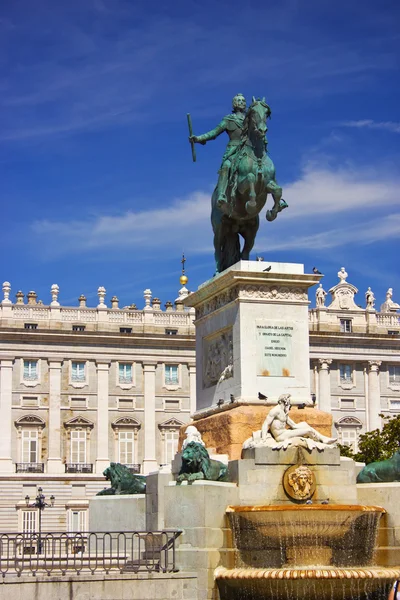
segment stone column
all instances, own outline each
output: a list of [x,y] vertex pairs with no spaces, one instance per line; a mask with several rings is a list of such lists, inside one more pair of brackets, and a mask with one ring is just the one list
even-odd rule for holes
[[156,363],[148,363],[143,365],[144,377],[144,451],[143,470],[144,474],[147,474],[158,469],[158,464],[156,458],[156,432],[155,409],[155,379]]
[[110,362],[105,362],[97,361],[97,441],[96,462],[95,473],[101,473],[110,465],[109,452],[109,418],[108,414],[109,404],[109,370]]
[[369,429],[372,430],[381,428],[381,419],[379,415],[381,411],[380,388],[379,379],[379,371],[382,361],[376,360],[370,360],[368,363],[368,413]]
[[189,373],[189,382],[190,404],[190,414],[191,416],[195,413],[196,409],[196,366],[194,365],[188,365]]
[[1,425],[0,446],[0,473],[9,473],[14,472],[14,468],[11,455],[12,437],[12,387],[13,359],[9,358],[2,358],[0,362],[0,421]]
[[64,473],[64,467],[61,456],[61,414],[60,410],[61,398],[61,383],[62,361],[56,360],[49,360],[49,430],[47,470],[48,473]]
[[323,358],[318,360],[319,372],[319,387],[317,400],[319,409],[326,412],[331,412],[331,405],[330,382],[330,366],[332,363],[332,359]]

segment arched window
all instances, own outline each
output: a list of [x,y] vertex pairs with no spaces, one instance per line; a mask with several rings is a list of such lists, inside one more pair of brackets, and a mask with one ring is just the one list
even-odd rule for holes
[[44,472],[44,463],[41,456],[41,449],[42,433],[45,426],[45,421],[41,418],[35,415],[25,415],[14,422],[17,429],[17,439],[18,437],[16,472]]
[[180,421],[174,418],[172,418],[158,425],[159,426],[162,442],[162,465],[170,464],[173,459],[174,458],[178,448],[179,434],[179,430],[185,424]]
[[134,472],[140,472],[140,466],[138,463],[138,446],[137,442],[139,429],[141,428],[141,423],[132,417],[121,417],[114,421],[111,425],[114,431],[115,441],[115,453],[116,461],[126,466]]
[[362,425],[361,421],[357,417],[348,416],[340,419],[334,424],[338,432],[338,441],[343,445],[350,446],[353,452],[358,452],[358,440],[360,432]]

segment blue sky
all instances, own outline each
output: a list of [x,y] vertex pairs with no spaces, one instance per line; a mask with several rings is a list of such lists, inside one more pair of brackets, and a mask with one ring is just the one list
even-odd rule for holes
[[171,2],[132,0],[0,0],[0,190],[2,210],[1,278],[12,283],[12,292],[35,290],[45,303],[50,302],[50,284],[59,283],[61,304],[75,305],[81,292],[88,296],[88,306],[97,304],[97,286],[106,286],[108,302],[115,293],[123,306],[134,302],[143,307],[143,290],[148,287],[163,301],[175,300],[179,288],[180,260],[184,250],[190,290],[213,275],[212,233],[209,221],[210,197],[227,139],[223,136],[197,149],[198,161],[193,165],[187,137],[186,112],[191,112],[196,135],[212,129],[230,109],[234,94],[265,96],[273,111],[269,127],[269,150],[289,207],[271,224],[262,216],[253,256],[260,253],[266,261],[301,262],[309,272],[315,265],[325,274],[324,289],[336,284],[338,268],[345,265],[350,281],[359,288],[358,302],[364,305],[364,291],[371,286],[380,305],[389,286],[394,288],[394,300],[400,301],[399,248],[400,132],[400,5],[397,1],[287,0],[275,1],[175,0]]

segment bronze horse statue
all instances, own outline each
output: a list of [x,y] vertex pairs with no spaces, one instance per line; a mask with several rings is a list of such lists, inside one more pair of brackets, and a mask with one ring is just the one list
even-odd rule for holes
[[[227,192],[227,202],[222,204],[217,202],[217,187],[212,196],[212,206],[211,219],[214,235],[214,241],[216,273],[221,272],[240,260],[249,260],[259,226],[259,214],[266,202],[268,193],[272,195],[274,204],[271,210],[267,210],[266,217],[268,221],[273,221],[281,210],[287,207],[287,203],[282,199],[282,189],[276,182],[274,165],[267,153],[266,144],[266,122],[270,110],[264,99],[258,101],[253,97],[252,103],[248,109],[244,122],[243,131],[239,148],[232,162],[229,182]],[[243,238],[244,243],[241,251],[239,235]]]

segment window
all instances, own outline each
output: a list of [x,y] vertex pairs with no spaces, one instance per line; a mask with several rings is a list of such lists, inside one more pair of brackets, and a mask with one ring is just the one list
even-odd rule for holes
[[23,363],[23,379],[26,381],[34,381],[38,380],[38,361],[36,360],[24,360]]
[[118,446],[119,462],[122,464],[134,464],[134,430],[127,430],[125,431],[118,431]]
[[165,365],[165,385],[177,385],[179,384],[178,371],[178,365]]
[[70,404],[71,408],[82,409],[86,409],[87,407],[87,399],[84,397],[71,397],[70,400]]
[[85,331],[85,326],[83,325],[72,325],[72,331],[80,332]]
[[395,336],[400,334],[400,332],[397,330],[388,330],[388,335],[390,335]]
[[37,528],[37,510],[21,510],[22,532],[25,533],[35,533]]
[[178,334],[178,330],[176,329],[166,329],[165,331],[166,335],[176,335]]
[[177,452],[180,428],[182,427],[183,423],[174,417],[171,417],[166,421],[160,424],[159,425],[160,432],[161,434],[163,454],[162,459],[162,464],[170,464],[176,453]]
[[134,406],[134,402],[133,398],[119,398],[118,401],[118,408],[121,410],[133,410]]
[[400,386],[400,365],[389,365],[388,369],[389,375],[389,383],[392,384],[399,384]]
[[119,363],[118,367],[119,377],[119,383],[126,384],[131,384],[133,381],[133,373],[132,364],[130,363]]
[[352,365],[348,364],[339,364],[340,383],[341,382],[352,382],[353,376],[353,372]]
[[340,319],[340,331],[345,333],[349,333],[352,332],[352,323],[351,319]]
[[21,457],[23,463],[38,463],[38,439],[39,435],[37,430],[24,429],[22,432],[22,450]]
[[355,400],[351,398],[343,398],[341,399],[340,400],[340,408],[343,409],[355,409]]
[[400,411],[400,400],[390,400],[390,410]]
[[71,364],[71,380],[74,382],[84,382],[86,377],[85,374],[85,362],[74,362],[74,360]]
[[173,398],[169,398],[164,400],[164,407],[165,411],[179,411],[180,409],[180,399]]
[[25,323],[24,325],[24,329],[29,330],[36,330],[38,328],[38,324],[32,323]]
[[70,449],[71,463],[86,463],[86,430],[71,430],[70,437]]
[[132,333],[132,328],[126,327],[120,327],[120,333],[128,334]]
[[87,510],[70,509],[68,516],[68,530],[70,533],[75,532],[73,533],[85,532],[87,529],[86,523],[87,521]]
[[38,396],[23,396],[21,400],[21,405],[24,407],[31,407],[35,406],[36,408],[39,404],[39,401]]
[[169,464],[174,458],[178,448],[179,432],[178,430],[172,429],[165,431],[164,438],[164,458],[165,464]]
[[358,432],[356,428],[352,428],[348,427],[349,428],[343,428],[341,432],[341,436],[340,443],[343,445],[348,446],[352,448],[353,452],[358,452]]

